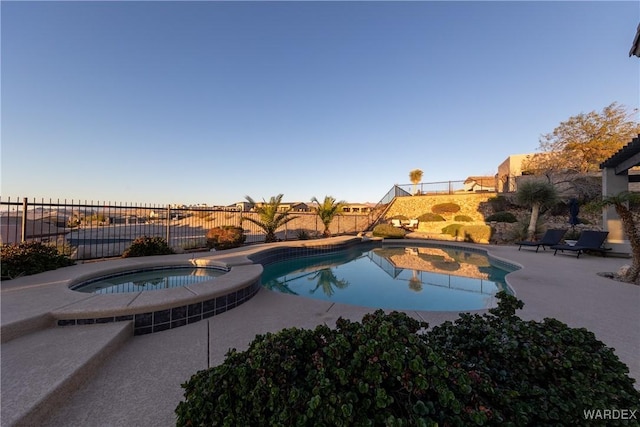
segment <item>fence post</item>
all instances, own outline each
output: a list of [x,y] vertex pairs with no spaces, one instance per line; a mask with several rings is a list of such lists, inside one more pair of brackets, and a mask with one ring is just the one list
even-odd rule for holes
[[23,198],[22,214],[21,227],[21,241],[23,244],[26,240],[27,228],[27,216],[28,198]]
[[170,231],[171,211],[171,207],[168,203],[167,208],[167,220],[166,237],[167,245],[171,246],[170,241]]

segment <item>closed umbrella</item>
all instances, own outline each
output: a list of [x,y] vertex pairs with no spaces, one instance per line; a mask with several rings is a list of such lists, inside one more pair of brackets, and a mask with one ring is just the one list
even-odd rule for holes
[[580,221],[578,217],[579,211],[579,206],[578,201],[574,198],[572,198],[569,203],[569,212],[570,216],[569,218],[569,222],[574,228],[578,223],[579,225]]

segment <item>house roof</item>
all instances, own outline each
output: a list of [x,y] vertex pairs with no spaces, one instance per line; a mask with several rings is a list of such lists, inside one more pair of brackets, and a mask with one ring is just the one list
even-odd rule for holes
[[630,57],[636,55],[634,56],[640,57],[640,25],[639,23],[637,30],[632,46],[630,50],[629,55]]
[[624,172],[632,167],[640,165],[640,134],[626,145],[600,164],[600,169],[607,168],[614,168],[616,173]]

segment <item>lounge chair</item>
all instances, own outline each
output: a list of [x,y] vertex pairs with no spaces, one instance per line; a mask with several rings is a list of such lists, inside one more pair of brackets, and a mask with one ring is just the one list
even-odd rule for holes
[[537,253],[541,245],[545,251],[546,247],[550,247],[554,245],[558,245],[563,237],[567,231],[566,229],[548,229],[540,240],[534,241],[524,241],[516,242],[519,246],[519,251],[523,246],[530,247],[536,247],[536,251]]
[[396,227],[401,228],[402,226],[401,220],[399,219],[392,219],[391,222],[394,227]]
[[412,219],[406,224],[406,228],[412,229],[416,229],[418,226],[419,221],[416,219]]
[[580,236],[575,245],[560,244],[551,246],[551,249],[554,249],[554,255],[556,255],[558,250],[563,252],[566,251],[576,252],[578,257],[585,251],[592,251],[601,253],[604,256],[606,256],[606,251],[611,250],[611,248],[604,248],[603,245],[609,233],[608,231],[601,231],[585,230],[581,232]]

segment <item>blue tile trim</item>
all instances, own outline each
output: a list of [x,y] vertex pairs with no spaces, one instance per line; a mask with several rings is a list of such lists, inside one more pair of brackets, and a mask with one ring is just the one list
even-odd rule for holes
[[83,319],[62,319],[57,321],[57,326],[66,326],[123,321],[134,321],[134,335],[141,335],[148,334],[178,327],[193,323],[227,311],[251,299],[261,289],[260,280],[250,285],[225,295],[196,303],[174,307],[168,309],[131,315]]

